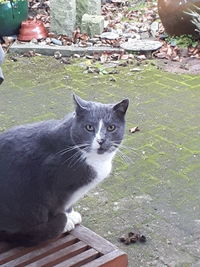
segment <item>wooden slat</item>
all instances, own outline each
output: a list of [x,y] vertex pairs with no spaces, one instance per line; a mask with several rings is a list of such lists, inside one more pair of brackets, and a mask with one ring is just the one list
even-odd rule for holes
[[16,247],[7,243],[0,242],[0,266],[5,267],[22,267],[26,266],[31,267],[80,267],[128,267],[128,262],[127,255],[111,243],[85,227],[80,225],[75,228],[74,230],[69,233],[64,234],[60,237],[49,241],[38,246],[26,248]]
[[77,267],[82,266],[82,265],[87,263],[99,257],[99,252],[92,248],[72,258],[57,265],[55,266],[58,267]]
[[74,230],[69,233],[75,237],[79,238],[85,242],[90,246],[99,251],[100,253],[105,254],[106,254],[114,250],[115,250],[119,249],[114,245],[100,236],[95,233],[87,228],[81,225],[78,225]]
[[[13,258],[9,257],[3,261],[10,262],[8,263],[12,266],[16,266],[21,267],[26,265],[24,264],[29,264],[34,262],[49,255],[50,254],[54,253],[59,250],[66,247],[78,242],[78,239],[71,235],[68,235],[66,236],[61,237],[53,242],[52,241],[47,244],[32,248],[32,250],[30,251],[26,251],[27,250],[24,248],[20,248],[24,251],[23,255],[19,256],[20,255],[14,255],[11,257]],[[14,258],[13,260],[10,259]],[[25,252],[27,253],[25,254],[24,254]],[[1,266],[3,267],[5,265]],[[1,255],[0,257],[1,259]]]
[[14,248],[7,251],[1,254],[0,259],[0,265],[1,265],[10,261],[19,257],[21,257],[21,256],[26,254],[27,253],[32,251],[34,249],[32,248],[28,248],[16,247],[18,248]]
[[96,259],[89,263],[83,265],[80,267],[100,267],[98,266],[105,267],[127,267],[128,265],[128,255],[123,252],[119,250],[114,250],[116,251],[111,252]]
[[[9,261],[24,255],[38,248],[40,248],[46,244],[50,243],[48,242],[50,241],[46,242],[41,245],[40,245],[33,247],[28,247],[26,248],[17,246],[19,247],[15,247],[12,245],[8,243],[6,243],[6,248],[8,248],[10,245],[10,249],[5,249],[3,253],[1,253],[0,260],[0,264],[2,264]],[[51,240],[51,242],[53,242],[59,238],[54,238],[56,239]],[[66,234],[64,234],[60,237],[62,237],[66,236]],[[4,245],[5,243],[3,243],[3,247]]]
[[68,247],[62,249],[37,261],[33,262],[33,263],[28,265],[29,267],[42,266],[49,267],[54,266],[59,263],[72,257],[88,249],[88,245],[81,241],[78,242]]

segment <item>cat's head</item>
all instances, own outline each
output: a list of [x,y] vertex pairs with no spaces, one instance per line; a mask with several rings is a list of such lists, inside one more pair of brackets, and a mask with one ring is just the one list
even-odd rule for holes
[[125,99],[120,102],[116,104],[105,104],[93,102],[86,101],[75,95],[74,96],[74,100],[76,108],[71,133],[72,138],[75,144],[79,146],[80,148],[87,152],[95,152],[98,154],[103,154],[106,152],[111,152],[115,151],[121,142],[123,138],[125,127],[125,114],[129,104],[129,100]]

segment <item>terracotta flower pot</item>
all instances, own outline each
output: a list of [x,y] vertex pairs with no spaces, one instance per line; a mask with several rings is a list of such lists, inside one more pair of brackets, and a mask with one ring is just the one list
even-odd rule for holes
[[185,34],[189,34],[196,35],[195,26],[191,21],[192,17],[189,15],[184,13],[184,11],[189,13],[189,9],[194,10],[195,10],[194,4],[195,5],[199,7],[200,7],[200,0],[158,0],[158,12],[161,20],[166,31],[169,35],[175,35],[179,36]]
[[47,30],[44,25],[41,21],[33,20],[28,20],[21,23],[21,27],[19,33],[18,40],[23,41],[29,41],[33,39],[37,39],[37,40],[41,39],[46,38],[48,34]]

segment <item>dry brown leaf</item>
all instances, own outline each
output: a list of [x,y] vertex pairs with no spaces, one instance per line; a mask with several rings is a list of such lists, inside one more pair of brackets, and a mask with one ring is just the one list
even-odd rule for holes
[[123,60],[125,60],[129,59],[129,55],[127,54],[125,54],[121,56],[122,61]]
[[172,57],[172,61],[180,61],[180,57],[178,55],[174,57]]
[[130,133],[134,133],[140,131],[139,127],[138,126],[131,128],[129,131]]
[[87,33],[84,33],[80,35],[80,39],[84,41],[88,41],[89,37]]
[[141,55],[137,56],[137,59],[141,60],[145,60],[146,58],[146,56],[144,55]]
[[105,63],[108,59],[108,54],[104,52],[103,54],[102,52],[102,56],[101,54],[100,59],[101,63]]
[[168,44],[166,55],[167,53],[167,56],[171,57],[173,52],[173,48],[169,45]]
[[164,59],[166,57],[166,53],[160,52],[161,53],[156,53],[155,56],[160,59]]

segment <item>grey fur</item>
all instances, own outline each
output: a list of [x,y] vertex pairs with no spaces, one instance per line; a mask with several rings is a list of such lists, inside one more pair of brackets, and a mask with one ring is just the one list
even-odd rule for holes
[[[4,59],[5,55],[3,50],[1,46],[1,43],[0,45],[0,65],[1,65]],[[3,82],[4,78],[3,73],[1,67],[0,68],[0,84]]]
[[[63,120],[53,120],[15,127],[1,134],[0,135],[0,238],[11,240],[23,245],[33,245],[54,237],[62,233],[67,220],[65,214],[65,210],[68,202],[72,194],[81,187],[90,183],[95,179],[96,174],[94,169],[85,163],[84,158],[81,158],[83,150],[89,152],[99,120],[102,119],[105,126],[101,134],[105,140],[101,147],[99,153],[113,151],[121,143],[124,133],[125,122],[124,117],[128,104],[128,100],[124,100],[116,105],[98,103],[85,101],[78,97],[74,96],[76,111],[68,115]],[[106,127],[111,124],[115,124],[116,128],[114,132],[105,131]],[[92,124],[95,130],[90,132],[86,130],[85,125]]]

